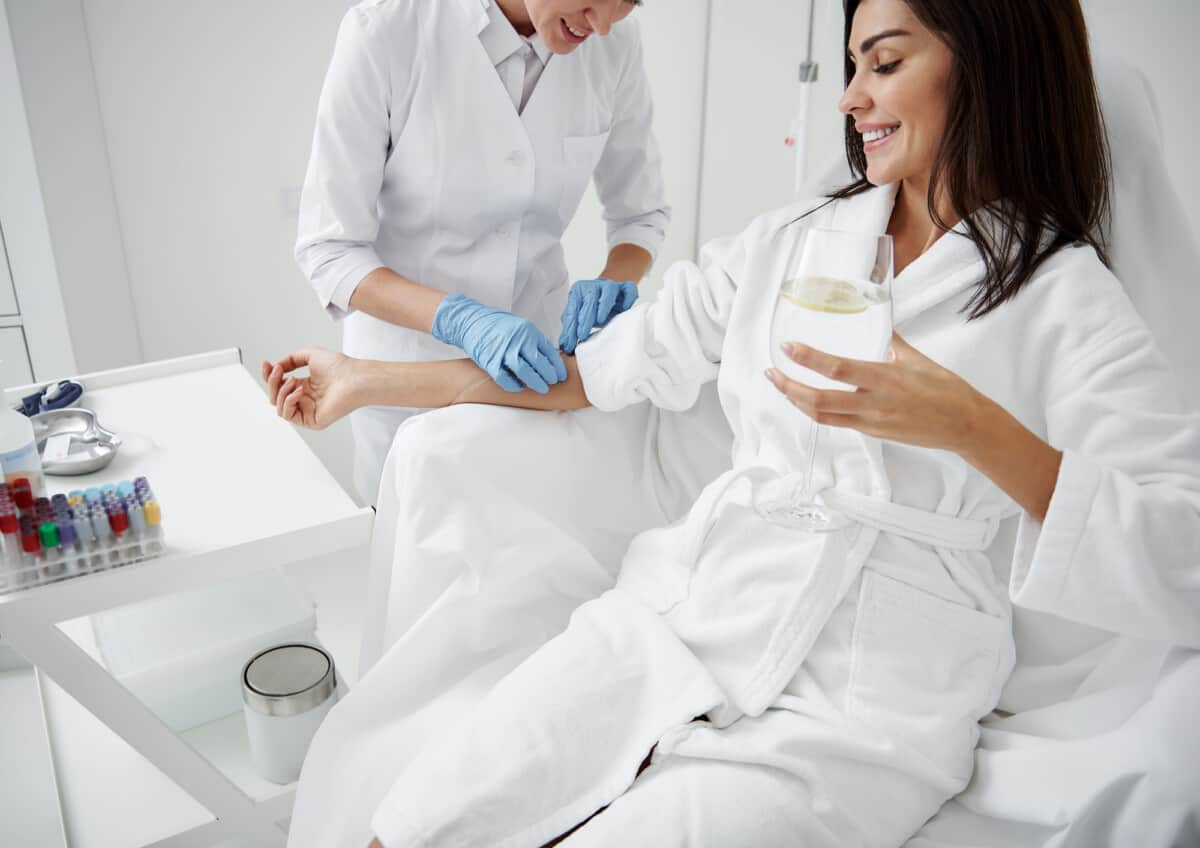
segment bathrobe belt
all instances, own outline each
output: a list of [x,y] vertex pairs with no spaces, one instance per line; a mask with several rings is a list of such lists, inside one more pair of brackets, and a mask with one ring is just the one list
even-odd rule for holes
[[[998,531],[1000,522],[1010,515],[1002,515],[987,519],[974,519],[947,515],[900,504],[878,497],[854,492],[844,488],[828,488],[817,493],[816,499],[825,506],[858,524],[938,548],[969,551],[984,551],[991,545]],[[791,506],[802,487],[802,476],[797,474],[778,476],[777,472],[761,467],[751,467],[734,471],[723,490],[727,491],[739,479],[750,479],[755,505],[761,513],[768,514],[772,508]]]

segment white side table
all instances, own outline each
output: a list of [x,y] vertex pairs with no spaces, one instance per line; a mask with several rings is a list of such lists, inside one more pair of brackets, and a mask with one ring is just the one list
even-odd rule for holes
[[[80,376],[87,390],[82,405],[94,410],[101,424],[122,436],[125,444],[111,466],[91,476],[48,478],[52,492],[73,490],[146,475],[162,506],[167,552],[155,559],[0,596],[0,633],[12,646],[210,812],[212,822],[155,843],[159,848],[210,845],[228,836],[251,836],[264,845],[284,845],[285,838],[275,822],[289,816],[295,787],[275,787],[256,777],[248,766],[248,751],[231,759],[229,739],[211,739],[214,753],[207,756],[176,735],[58,627],[57,623],[129,603],[194,588],[261,570],[361,547],[369,543],[373,510],[357,507],[290,425],[277,418],[259,386],[242,365],[238,350],[229,350]],[[9,389],[7,401],[14,404],[34,387]],[[230,721],[231,737],[242,729]]]

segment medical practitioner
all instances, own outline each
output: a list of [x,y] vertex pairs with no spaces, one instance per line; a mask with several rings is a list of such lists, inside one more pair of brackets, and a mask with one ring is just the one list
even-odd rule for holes
[[[544,845],[565,836],[562,846],[899,846],[969,782],[980,719],[1015,693],[1003,689],[1014,659],[1012,605],[1058,618],[1057,664],[1043,668],[1040,689],[1050,700],[1103,691],[1107,646],[1144,640],[1200,648],[1194,551],[1200,548],[1200,430],[1151,334],[1106,266],[1102,230],[1108,195],[1107,156],[1081,9],[1064,0],[864,0],[847,4],[847,152],[857,180],[826,203],[797,205],[762,216],[740,235],[708,244],[699,263],[673,265],[660,298],[621,317],[568,360],[570,379],[547,396],[502,397],[465,360],[401,368],[313,351],[285,359],[283,371],[308,363],[311,378],[272,379],[271,395],[286,418],[316,427],[365,402],[476,402],[617,409],[640,401],[682,409],[714,378],[736,438],[733,468],[706,488],[683,521],[639,535],[629,548],[615,589],[577,609],[568,628],[499,683],[469,717],[439,724],[415,759],[400,761],[387,747],[407,680],[370,673],[319,732],[300,784],[308,823],[325,826],[319,845]],[[773,370],[765,336],[778,280],[798,229],[811,226],[891,234],[896,246],[894,359],[859,363],[793,343],[787,352],[804,366],[859,387],[857,392],[816,391]],[[829,426],[815,454],[815,490],[854,525],[836,533],[803,533],[770,517],[796,493],[814,420]],[[1080,732],[1095,720],[1091,700],[1073,712]],[[353,810],[337,807],[343,795],[365,795]],[[1023,74],[1011,74],[999,57],[1018,57]],[[352,814],[322,819],[319,806]]]
[[[626,18],[638,3],[633,0],[367,0],[350,9],[342,23],[320,100],[312,151],[301,200],[296,258],[330,316],[344,320],[343,348],[351,356],[390,361],[440,360],[468,356],[506,391],[544,391],[567,376],[556,346],[569,353],[588,333],[631,305],[669,223],[638,29]],[[608,226],[608,259],[598,278],[569,286],[561,237],[593,177]],[[354,412],[355,482],[363,499],[375,504],[383,463],[399,424],[418,410],[370,407]]]

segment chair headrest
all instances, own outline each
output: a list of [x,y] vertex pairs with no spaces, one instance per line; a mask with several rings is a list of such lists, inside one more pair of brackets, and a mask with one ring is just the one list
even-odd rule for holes
[[1154,94],[1145,76],[1138,69],[1111,59],[1097,60],[1096,75],[1112,159],[1113,181],[1110,256],[1116,274],[1176,371],[1182,395],[1200,409],[1200,278],[1200,247],[1164,160],[1161,123]]

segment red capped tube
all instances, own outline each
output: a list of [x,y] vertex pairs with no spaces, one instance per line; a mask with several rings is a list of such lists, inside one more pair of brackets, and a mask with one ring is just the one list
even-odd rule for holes
[[26,478],[17,478],[11,483],[12,491],[12,498],[18,509],[25,510],[33,508],[35,502],[30,481]]
[[118,536],[122,535],[127,531],[129,526],[127,513],[122,510],[113,510],[108,513],[109,523],[114,533]]

